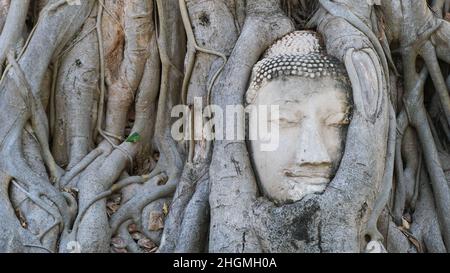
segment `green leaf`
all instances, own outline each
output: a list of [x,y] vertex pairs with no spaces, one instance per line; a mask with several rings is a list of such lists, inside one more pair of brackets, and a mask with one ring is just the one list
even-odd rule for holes
[[126,140],[126,142],[132,143],[136,143],[140,141],[141,137],[139,133],[134,133],[130,135]]

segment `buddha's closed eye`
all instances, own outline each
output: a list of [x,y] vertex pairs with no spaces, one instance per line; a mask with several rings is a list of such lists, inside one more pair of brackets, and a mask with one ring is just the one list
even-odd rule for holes
[[273,124],[276,124],[282,127],[287,128],[293,127],[296,126],[301,122],[302,118],[298,116],[281,116],[278,118],[274,118],[269,121]]
[[[296,126],[300,124],[305,117],[301,115],[285,115],[281,114],[278,118],[274,117],[269,120],[272,124],[277,124],[283,127],[287,127]],[[334,113],[327,115],[324,119],[324,124],[327,126],[337,127],[341,127],[349,124],[348,112],[342,112],[338,113]]]
[[349,123],[348,113],[346,112],[343,112],[339,113],[333,113],[329,115],[324,119],[324,123],[328,126],[339,127],[346,125],[350,124]]

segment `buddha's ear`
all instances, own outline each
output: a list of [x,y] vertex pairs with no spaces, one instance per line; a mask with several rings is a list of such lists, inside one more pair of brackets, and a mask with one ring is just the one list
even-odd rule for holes
[[368,121],[374,123],[381,109],[381,101],[384,89],[386,85],[384,84],[381,66],[379,59],[373,51],[364,49],[356,50],[354,48],[350,48],[345,55],[344,61],[352,85],[355,110],[360,112]]

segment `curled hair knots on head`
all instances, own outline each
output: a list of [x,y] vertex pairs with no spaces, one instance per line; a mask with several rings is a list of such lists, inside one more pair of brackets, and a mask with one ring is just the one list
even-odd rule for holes
[[262,59],[254,66],[250,85],[246,95],[246,100],[247,104],[253,103],[256,98],[257,92],[264,84],[282,76],[297,76],[307,78],[317,78],[329,76],[348,84],[349,82],[345,68],[340,61],[333,57],[326,54],[325,50],[322,44],[320,36],[316,33],[311,31],[295,31],[285,36],[273,44],[265,53]]

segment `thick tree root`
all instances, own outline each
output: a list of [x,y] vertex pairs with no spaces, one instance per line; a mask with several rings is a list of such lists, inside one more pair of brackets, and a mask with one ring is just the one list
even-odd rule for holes
[[394,168],[395,155],[396,133],[396,121],[395,112],[391,104],[390,106],[389,129],[388,144],[387,146],[388,148],[386,156],[386,165],[385,170],[381,187],[379,191],[380,192],[374,205],[373,210],[369,218],[367,225],[366,233],[370,238],[371,241],[380,242],[381,244],[384,240],[383,235],[378,231],[377,224],[379,218],[383,210],[388,203],[392,188]]
[[166,221],[162,241],[159,252],[166,253],[170,253],[174,252],[179,240],[183,221],[185,221],[185,211],[190,202],[192,202],[193,195],[197,192],[198,183],[204,180],[204,178],[207,174],[209,165],[207,161],[195,164],[186,163],[182,175],[171,204],[170,213]]
[[142,228],[141,217],[143,209],[149,204],[159,199],[172,195],[175,191],[178,184],[178,179],[169,179],[167,183],[163,185],[159,184],[166,178],[160,175],[149,181],[141,188],[139,193],[134,197],[122,206],[111,218],[110,223],[111,229],[113,234],[115,234],[123,223],[128,220],[133,220],[138,226],[138,227]]

